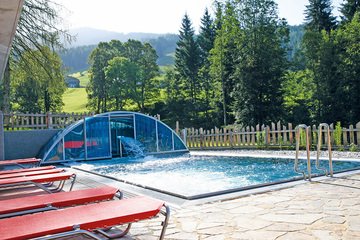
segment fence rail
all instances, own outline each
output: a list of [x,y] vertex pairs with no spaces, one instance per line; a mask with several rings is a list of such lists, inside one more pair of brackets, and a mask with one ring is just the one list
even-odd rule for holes
[[63,128],[71,124],[88,116],[95,115],[92,113],[53,113],[49,112],[47,113],[13,113],[3,114],[4,130],[22,130],[45,129],[58,129]]
[[[203,129],[185,128],[180,134],[178,121],[176,125],[176,130],[186,141],[187,146],[191,149],[209,149],[238,148],[250,148],[293,147],[295,144],[295,127],[291,122],[285,125],[280,122],[272,123],[268,126],[262,125],[251,126],[240,128],[238,127],[216,128],[208,130]],[[3,114],[3,130],[21,130],[44,129],[58,129],[63,128],[77,121],[89,116],[93,116],[95,113],[49,113],[13,113]],[[347,127],[342,127],[340,133],[335,133],[334,124],[330,124],[330,130],[332,145],[336,147],[346,149],[353,148],[360,149],[360,121],[355,125],[350,125]],[[313,146],[317,143],[318,126],[312,125],[310,133],[311,135],[310,140]],[[322,145],[326,147],[325,140],[328,133],[323,129],[323,134]]]
[[[183,130],[181,134],[183,139],[186,138],[187,146],[191,149],[210,149],[233,148],[252,148],[291,147],[295,146],[295,126],[290,123],[284,125],[279,122],[277,123],[271,123],[270,126],[260,125],[252,127],[237,128],[239,127],[224,128],[220,129],[216,128],[208,130],[189,128]],[[340,134],[334,132],[334,124],[330,124],[330,130],[332,145],[338,148],[350,149],[360,147],[360,121],[355,126],[351,125],[346,128],[342,127]],[[317,144],[318,136],[318,126],[311,126],[310,136],[310,140],[313,146]],[[323,144],[321,145],[325,146],[325,140],[327,136],[327,132],[323,129],[322,140]]]

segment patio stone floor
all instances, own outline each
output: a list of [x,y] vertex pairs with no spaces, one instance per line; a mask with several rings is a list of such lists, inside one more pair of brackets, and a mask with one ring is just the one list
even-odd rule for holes
[[[171,215],[165,239],[178,240],[198,240],[202,239],[211,240],[256,239],[300,240],[321,239],[331,240],[340,239],[360,239],[360,173],[341,177],[329,178],[308,182],[283,189],[232,199],[198,205],[171,206]],[[160,233],[162,217],[160,218],[134,223],[129,235],[123,238],[128,240],[132,239],[147,240],[157,239]],[[106,184],[113,185],[112,180],[100,181],[96,180],[87,174],[79,174],[75,188],[93,187],[97,185]]]

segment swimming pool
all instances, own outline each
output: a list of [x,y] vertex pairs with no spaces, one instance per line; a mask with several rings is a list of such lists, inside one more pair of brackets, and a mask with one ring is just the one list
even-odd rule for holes
[[[74,163],[72,166],[85,170],[112,177],[131,184],[143,187],[178,197],[190,200],[243,190],[266,185],[302,179],[302,175],[294,172],[294,159],[266,158],[242,157],[206,156],[191,156],[187,155],[182,157],[158,158],[153,157],[137,158],[133,159],[129,158],[124,158],[82,163]],[[356,169],[360,169],[360,162],[348,161],[333,161],[334,172]],[[319,175],[324,173],[315,169],[315,161],[312,161],[312,171],[314,175]],[[300,170],[305,170],[306,166],[305,160],[300,160]],[[321,161],[321,166],[325,168],[329,161]]]

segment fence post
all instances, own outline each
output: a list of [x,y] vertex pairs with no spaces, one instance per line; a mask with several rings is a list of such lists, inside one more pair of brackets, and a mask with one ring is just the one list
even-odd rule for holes
[[5,155],[4,138],[4,121],[3,116],[4,116],[2,111],[0,111],[0,160],[4,160],[5,159]]
[[203,150],[204,141],[204,137],[203,128],[200,128],[199,131],[200,137],[199,135],[200,141],[200,149]]
[[182,135],[183,139],[182,139],[186,147],[187,145],[187,129],[186,128],[182,130]]
[[283,140],[282,135],[281,131],[282,132],[281,126],[281,122],[279,120],[276,125],[276,133],[277,131],[276,138],[277,144],[281,146],[282,143],[281,143]]
[[267,126],[265,128],[265,145],[268,146],[270,142],[270,128],[271,127]]
[[350,142],[350,146],[352,144],[355,144],[354,132],[354,128],[353,125],[351,125],[349,126],[350,136],[350,140],[349,138]]
[[47,130],[48,129],[52,129],[52,117],[51,112],[47,112],[46,115]]
[[360,123],[359,121],[356,125],[356,133],[357,139],[356,137],[357,141],[357,145],[360,146]]
[[175,130],[178,135],[179,133],[179,121],[176,121],[176,130]]
[[345,148],[348,144],[347,131],[347,129],[346,128],[342,128],[342,132],[343,144]]
[[288,123],[289,135],[289,140],[290,144],[293,144],[293,130],[292,123]]

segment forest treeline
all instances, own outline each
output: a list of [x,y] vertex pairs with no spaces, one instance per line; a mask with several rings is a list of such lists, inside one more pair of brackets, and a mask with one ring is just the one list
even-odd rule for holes
[[[308,124],[340,121],[345,124],[357,122],[360,118],[360,7],[358,1],[350,0],[342,2],[340,18],[334,17],[330,0],[310,0],[306,8],[304,25],[299,27],[299,31],[291,31],[285,19],[279,19],[277,5],[273,0],[228,0],[226,1],[214,1],[214,15],[205,10],[201,20],[200,32],[196,35],[190,18],[185,14],[181,23],[174,55],[174,66],[162,70],[166,72],[161,74],[157,63],[158,57],[156,46],[135,40],[102,42],[93,49],[89,58],[90,83],[87,87],[89,108],[98,113],[113,110],[125,110],[138,111],[152,115],[160,114],[163,121],[171,125],[180,120],[181,127],[209,127],[233,124],[253,125],[279,121]],[[58,68],[58,63],[53,45],[55,41],[49,41],[46,47],[31,48],[12,58],[10,69],[13,93],[7,93],[11,100],[10,108],[27,110],[19,99],[35,99],[34,94],[45,103],[39,102],[33,105],[45,110],[56,110],[62,108],[57,96],[63,92],[62,84],[57,85],[62,77],[51,73]],[[19,91],[22,86],[29,84],[29,80],[41,87],[39,91]],[[50,77],[51,81],[43,81],[36,68],[48,69],[40,72]],[[46,40],[57,39],[51,31]],[[25,2],[41,3],[46,0],[26,0]],[[49,56],[40,65],[40,55]],[[38,62],[33,66],[25,63],[30,61]],[[51,65],[49,61],[57,63]]]
[[[87,70],[90,67],[89,62],[89,57],[92,51],[96,48],[96,44],[91,45],[86,45],[73,47],[63,50],[58,53],[62,60],[65,68],[69,73],[80,72]],[[174,55],[177,44],[179,38],[177,34],[168,34],[160,35],[156,38],[152,38],[150,33],[148,37],[144,34],[144,38],[139,41],[144,42],[148,42],[155,49],[158,56],[157,63],[160,66],[167,66],[174,65],[174,61],[175,57]],[[292,59],[299,48],[304,32],[303,25],[299,25],[297,26],[289,26],[289,44],[288,59],[292,61]]]
[[[87,70],[90,66],[89,65],[89,57],[91,53],[98,45],[86,45],[84,46],[79,46],[66,49],[59,52],[59,56],[62,58],[63,64],[67,71],[71,73],[76,72]],[[165,34],[155,38],[146,38],[140,42],[148,42],[155,49],[158,56],[157,64],[161,66],[174,65],[174,59],[172,55],[174,53],[178,39],[178,35],[174,34]],[[153,33],[148,35],[154,35]]]
[[[236,123],[248,125],[264,124],[281,120],[296,123],[304,123],[335,122],[352,123],[360,120],[360,74],[360,23],[358,1],[345,1],[341,8],[342,16],[338,21],[332,14],[331,0],[311,1],[306,7],[304,31],[295,32],[301,41],[290,43],[289,27],[285,19],[279,19],[276,2],[270,0],[250,1],[237,1],[215,2],[215,13],[213,18],[206,9],[201,21],[200,32],[196,36],[191,21],[186,13],[183,19],[175,52],[175,67],[167,70],[164,78],[159,78],[154,68],[153,78],[145,79],[134,75],[147,71],[140,70],[124,77],[134,66],[122,64],[117,73],[109,77],[109,68],[115,68],[113,58],[125,57],[126,61],[133,63],[140,69],[146,65],[139,60],[131,61],[147,55],[140,51],[129,51],[135,55],[129,56],[120,49],[129,43],[119,43],[113,42],[100,44],[92,54],[90,71],[91,83],[98,82],[103,86],[120,86],[130,95],[123,95],[124,104],[118,110],[136,110],[152,114],[160,114],[165,121],[171,124],[179,120],[183,126],[209,127]],[[92,84],[88,89],[91,108],[98,112],[102,112],[117,109],[116,100],[109,92],[98,92],[99,88]],[[121,86],[120,82],[134,82],[129,88]],[[102,58],[105,65],[100,67],[95,58]],[[138,104],[136,99],[142,99],[142,107]]]

